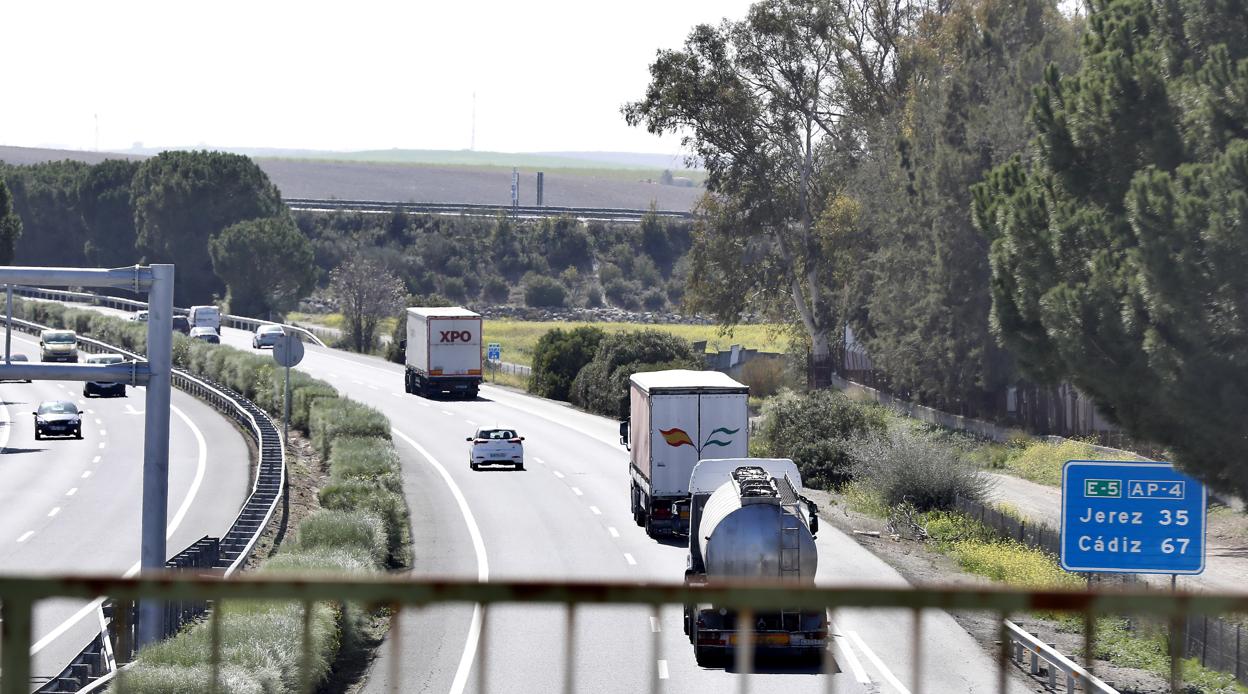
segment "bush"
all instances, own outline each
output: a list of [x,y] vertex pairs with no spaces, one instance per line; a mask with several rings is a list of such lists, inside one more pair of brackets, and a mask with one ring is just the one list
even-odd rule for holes
[[493,276],[486,280],[482,288],[482,296],[486,301],[497,304],[505,303],[508,299],[510,294],[510,287],[501,277]]
[[1012,451],[1005,460],[1005,466],[1016,475],[1032,481],[1050,486],[1060,486],[1062,467],[1066,461],[1096,459],[1100,457],[1096,450],[1088,444],[1080,441],[1067,439],[1057,443],[1051,443],[1044,441],[1034,441],[1025,446]]
[[402,493],[402,483],[398,476],[400,465],[398,455],[390,441],[372,437],[342,436],[333,441],[328,462],[332,479],[336,481],[357,480],[368,480],[375,486],[383,487],[395,492]]
[[786,377],[783,359],[760,357],[756,357],[744,364],[741,370],[740,380],[748,386],[752,397],[769,397],[776,394],[784,384]]
[[571,402],[590,411],[607,416],[623,418],[628,414],[628,385],[630,376],[637,372],[671,369],[703,370],[705,360],[693,350],[689,342],[674,335],[654,330],[644,330],[606,335],[600,342],[593,358],[578,374],[570,387]]
[[592,285],[587,291],[585,305],[588,308],[600,308],[603,304],[603,299],[602,290],[596,285]]
[[328,459],[333,441],[341,436],[374,436],[389,440],[390,436],[389,420],[377,410],[344,398],[321,398],[312,401],[309,410],[309,432],[313,445],[320,453],[324,459]]
[[567,331],[557,328],[549,331],[540,337],[534,348],[531,374],[528,386],[528,391],[541,396],[558,400],[568,400],[572,383],[582,368],[592,360],[605,334],[601,329],[590,326],[583,326]]
[[441,293],[448,298],[454,301],[463,301],[467,295],[467,291],[465,281],[460,277],[447,277],[442,281]]
[[885,413],[878,408],[856,404],[838,391],[822,390],[803,396],[789,394],[773,399],[764,406],[762,427],[759,436],[771,456],[793,459],[802,474],[804,485],[819,488],[839,486],[852,478],[854,468],[848,445],[851,440],[871,434],[882,434],[886,428]]
[[408,513],[405,501],[401,493],[378,487],[369,480],[357,479],[347,479],[342,481],[332,481],[319,491],[319,501],[324,509],[343,511],[360,511],[373,515],[382,521],[385,533],[388,559],[387,564],[392,567],[406,566],[409,562],[405,544],[408,533]]
[[385,562],[388,555],[385,529],[381,520],[369,514],[360,511],[322,510],[310,514],[301,521],[292,551],[296,554],[303,550],[352,550],[360,552],[371,560],[374,566],[380,566]]
[[566,299],[566,290],[558,281],[548,277],[537,275],[532,275],[525,279],[524,295],[526,304],[532,307],[564,307]]
[[639,306],[638,296],[640,292],[639,286],[634,283],[619,279],[604,283],[604,292],[606,297],[613,305],[630,310],[636,310]]
[[851,448],[855,479],[877,491],[889,506],[909,502],[922,511],[953,508],[958,496],[978,501],[984,498],[989,488],[989,481],[983,474],[961,458],[956,448],[932,433],[897,426],[886,434],[867,437],[855,442]]
[[666,296],[659,288],[653,288],[645,292],[642,299],[642,303],[645,308],[650,311],[655,312],[662,310],[666,304]]

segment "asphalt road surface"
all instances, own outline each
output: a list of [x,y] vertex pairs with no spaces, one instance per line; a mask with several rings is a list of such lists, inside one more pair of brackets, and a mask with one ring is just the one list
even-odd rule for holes
[[[123,574],[136,570],[140,552],[140,525],[145,389],[127,387],[127,398],[83,398],[81,382],[41,382],[29,384],[0,383],[0,574]],[[170,470],[167,545],[170,556],[207,534],[219,536],[228,529],[251,488],[249,453],[243,437],[226,418],[193,398],[174,389],[170,425]],[[97,611],[82,601],[61,600],[39,603],[34,614],[32,674],[36,685],[57,674],[99,630]],[[33,412],[43,400],[72,400],[83,410],[83,440],[50,438],[34,441]],[[14,333],[13,349],[37,361],[37,340]]]

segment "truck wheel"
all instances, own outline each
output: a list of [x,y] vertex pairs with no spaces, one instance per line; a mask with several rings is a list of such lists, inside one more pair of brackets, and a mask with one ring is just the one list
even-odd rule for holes
[[652,520],[648,513],[643,512],[644,516],[644,524],[645,532],[648,537],[654,538],[656,537],[654,528],[652,522]]
[[477,398],[479,391],[475,388],[468,390],[465,394],[465,399],[469,400],[473,400]]
[[707,668],[716,667],[718,664],[718,658],[711,648],[707,647],[702,647],[694,646],[695,656],[695,662],[701,667]]

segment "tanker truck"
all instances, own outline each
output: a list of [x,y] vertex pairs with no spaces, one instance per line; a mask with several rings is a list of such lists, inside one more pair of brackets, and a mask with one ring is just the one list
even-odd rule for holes
[[748,387],[718,371],[665,370],[632,374],[630,378],[630,418],[620,423],[620,440],[630,451],[630,501],[634,520],[652,537],[687,534],[688,529],[688,484],[695,464],[703,457],[725,458],[748,455]]
[[[791,459],[704,459],[697,464],[690,478],[690,533],[685,581],[692,586],[718,581],[776,582],[813,586],[818,560],[815,539],[818,528],[817,506],[800,494],[801,476]],[[793,610],[754,613],[751,618],[752,641],[757,653],[821,660],[827,644],[828,624],[826,610]],[[699,665],[706,666],[724,662],[741,638],[737,612],[727,605],[685,605],[685,627]]]

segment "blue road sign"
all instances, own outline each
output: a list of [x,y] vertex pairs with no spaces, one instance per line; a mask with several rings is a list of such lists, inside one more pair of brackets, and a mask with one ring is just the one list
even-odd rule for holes
[[1164,463],[1071,460],[1064,464],[1062,478],[1061,566],[1068,571],[1134,573],[1199,574],[1205,569],[1206,492],[1202,483]]
[[487,359],[491,361],[501,361],[501,347],[500,343],[488,343],[487,348]]

